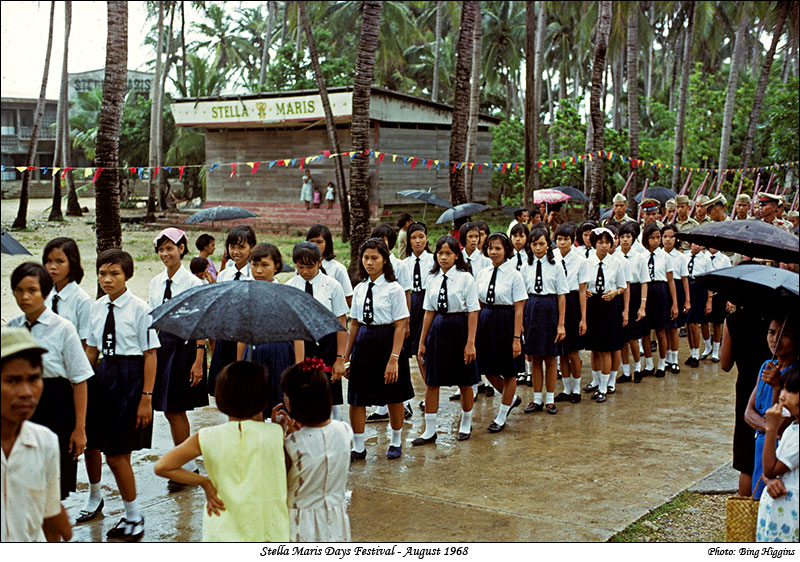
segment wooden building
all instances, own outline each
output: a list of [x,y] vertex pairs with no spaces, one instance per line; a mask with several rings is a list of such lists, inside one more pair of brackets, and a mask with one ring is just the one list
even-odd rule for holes
[[[299,203],[302,171],[295,167],[276,165],[269,168],[269,162],[319,155],[330,149],[321,99],[317,89],[238,96],[178,99],[171,106],[177,125],[205,129],[206,165],[221,164],[220,168],[206,174],[206,201]],[[452,107],[421,98],[374,87],[371,94],[370,113],[372,133],[370,150],[387,153],[381,161],[372,158],[370,166],[370,206],[376,208],[396,204],[413,204],[415,200],[395,195],[397,191],[408,189],[427,189],[449,200],[449,169],[443,164],[449,157],[450,131]],[[352,87],[329,88],[329,98],[336,123],[341,152],[351,150],[350,133]],[[501,122],[496,117],[480,115],[476,161],[490,162],[492,138],[491,127]],[[336,182],[332,158],[323,158],[307,165],[324,198],[327,182]],[[473,200],[483,202],[487,201],[491,184],[491,170],[483,167],[480,174],[474,173]],[[256,174],[250,174],[250,168],[241,163],[262,161]],[[439,166],[423,167],[422,159],[440,160]],[[231,177],[230,163],[239,163],[235,177]],[[349,159],[344,157],[345,174],[349,181]],[[411,166],[411,157],[420,158],[414,170]],[[405,166],[403,156],[410,157]]]

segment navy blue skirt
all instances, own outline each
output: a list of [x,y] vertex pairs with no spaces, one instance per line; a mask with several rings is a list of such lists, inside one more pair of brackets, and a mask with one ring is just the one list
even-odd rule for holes
[[[516,377],[520,371],[519,357],[513,358],[514,326],[514,305],[493,305],[483,304],[479,318],[476,339],[476,357],[480,374],[507,377]],[[524,362],[522,367],[524,371]]]
[[468,337],[468,315],[465,311],[458,313],[436,313],[426,338],[425,377],[427,386],[457,386],[461,387],[470,386],[479,382],[480,378],[478,371],[477,360],[464,365],[464,352]]
[[43,392],[32,417],[30,421],[45,426],[54,432],[58,439],[60,454],[60,484],[61,500],[65,499],[71,492],[76,490],[77,468],[77,462],[69,451],[70,439],[75,426],[75,416],[73,390],[72,385],[68,379],[59,377],[57,378],[43,378]]
[[283,402],[284,397],[281,388],[281,377],[284,371],[295,364],[294,342],[286,341],[282,342],[274,342],[253,346],[247,345],[243,359],[262,365],[267,368],[268,376],[269,400],[264,413],[265,417],[269,417],[274,406]]
[[209,405],[206,380],[204,380],[192,387],[190,382],[191,368],[196,358],[197,348],[197,340],[183,340],[172,334],[163,331],[158,334],[161,347],[157,349],[157,371],[153,394],[153,410],[167,412],[182,412]]
[[562,342],[565,353],[575,352],[584,349],[584,338],[579,335],[580,322],[581,317],[579,291],[572,291],[566,295],[565,318],[566,339]]
[[238,343],[233,341],[217,340],[215,345],[210,364],[207,381],[208,390],[208,394],[213,396],[217,377],[223,368],[237,360],[237,351]]
[[669,312],[671,305],[671,299],[667,283],[663,281],[653,281],[648,283],[648,290],[646,311],[647,317],[647,331],[654,329],[659,330],[666,329],[669,318]]
[[[336,333],[325,335],[319,342],[305,341],[305,357],[319,357],[328,368],[332,367],[335,362],[337,353],[337,337]],[[330,387],[333,406],[343,404],[342,380],[341,379],[335,382],[331,382]]]
[[691,324],[699,324],[706,321],[705,308],[708,296],[708,290],[704,287],[695,281],[690,280],[689,284],[690,300],[691,307],[686,321]]
[[669,319],[668,315],[667,328],[680,328],[685,325],[687,316],[683,311],[685,299],[685,294],[683,286],[682,279],[675,279],[674,281],[676,292],[676,300],[678,311],[678,316],[674,319]]
[[564,350],[563,341],[556,343],[555,339],[557,334],[558,318],[558,295],[543,295],[529,294],[524,311],[524,324],[525,338],[523,351],[527,355],[534,355],[548,357],[556,357],[562,355]]
[[591,351],[606,352],[621,350],[623,342],[622,320],[619,306],[615,301],[623,297],[618,296],[610,301],[603,300],[599,294],[587,299],[587,318],[586,349]]
[[647,334],[647,326],[646,317],[637,322],[638,311],[641,305],[641,283],[629,283],[630,291],[629,304],[628,321],[627,325],[623,328],[623,340],[628,341],[637,340]]
[[107,455],[129,454],[133,451],[151,447],[153,426],[152,422],[144,428],[136,428],[138,406],[142,396],[144,373],[144,356],[117,356],[103,357],[98,366],[96,374],[88,380],[87,433],[87,448],[98,449]]
[[385,383],[385,369],[392,353],[395,329],[394,324],[382,325],[370,325],[362,324],[359,328],[351,353],[350,374],[348,389],[348,404],[355,406],[383,405],[401,403],[414,397],[414,393],[411,381],[408,357],[402,348],[398,362],[398,377],[396,382],[389,384]]
[[426,292],[423,290],[416,292],[412,292],[410,296],[410,302],[411,308],[410,312],[409,325],[410,334],[404,343],[404,350],[409,358],[417,356],[419,342],[424,318],[424,312],[423,305]]

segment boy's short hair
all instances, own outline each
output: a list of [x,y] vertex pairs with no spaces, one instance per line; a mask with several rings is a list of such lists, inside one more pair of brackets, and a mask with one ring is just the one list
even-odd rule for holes
[[523,214],[524,213],[528,212],[527,209],[522,208],[520,209],[516,209],[514,212],[514,219],[519,221]]
[[330,386],[327,375],[319,368],[314,368],[309,364],[316,359],[312,358],[290,367],[281,375],[281,388],[285,396],[289,397],[289,411],[292,418],[305,425],[318,425],[329,419],[332,405]]
[[388,248],[390,251],[394,248],[397,238],[397,234],[394,229],[389,225],[384,223],[377,226],[372,230],[370,237],[371,238],[375,237],[380,238],[386,238],[388,242]]
[[107,264],[119,264],[121,267],[127,279],[132,278],[134,271],[134,264],[133,259],[130,254],[118,248],[112,248],[102,252],[98,257],[96,263],[96,271],[99,272],[100,267]]
[[190,270],[192,274],[197,275],[198,273],[202,273],[206,271],[209,264],[207,258],[198,257],[194,257],[190,262]]
[[15,268],[10,279],[12,292],[14,291],[22,280],[26,277],[34,277],[38,279],[40,287],[40,291],[43,297],[47,297],[53,288],[53,282],[51,277],[42,264],[34,262],[24,262]]
[[295,264],[314,266],[321,262],[322,256],[318,246],[311,242],[300,242],[294,246],[292,254],[292,259]]
[[268,406],[269,397],[268,370],[262,365],[246,361],[237,361],[228,365],[219,373],[214,390],[214,395],[218,409],[229,416],[242,419],[248,419],[263,411]]
[[209,244],[215,240],[215,238],[209,234],[205,233],[199,236],[196,241],[196,247],[198,251],[204,250]]

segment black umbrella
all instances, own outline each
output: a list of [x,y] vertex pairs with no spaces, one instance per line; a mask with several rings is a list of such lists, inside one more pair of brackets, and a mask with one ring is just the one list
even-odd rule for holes
[[439,224],[470,216],[488,209],[488,207],[478,203],[468,202],[446,210],[438,219],[435,224]]
[[[657,186],[648,186],[645,197],[658,200],[663,207],[668,199],[675,198],[678,194],[669,188]],[[643,192],[639,192],[634,198],[637,203],[641,203]]]
[[32,255],[24,246],[15,239],[3,228],[0,235],[0,249],[4,254],[13,255]]
[[153,322],[152,327],[174,334],[184,339],[211,339],[243,342],[252,345],[271,342],[304,339],[318,341],[326,335],[344,329],[338,319],[323,305],[305,292],[290,286],[262,281],[241,281],[217,283],[196,287],[183,292],[150,312]]
[[787,306],[795,306],[797,299],[800,294],[800,276],[796,273],[787,270],[760,264],[745,263],[732,267],[722,269],[696,276],[696,281],[708,289],[724,296],[727,300],[736,304],[742,304],[758,302],[763,303],[782,298],[794,299]]
[[576,188],[569,186],[560,186],[551,188],[552,189],[559,191],[571,196],[573,202],[585,202],[590,200],[584,193],[584,192]]
[[428,191],[418,190],[405,190],[396,192],[397,194],[402,196],[416,199],[438,206],[449,208],[453,207],[450,203],[437,195]]
[[259,215],[243,208],[232,206],[217,206],[203,209],[187,218],[183,223],[194,223],[211,222],[245,218],[259,217]]
[[800,246],[796,237],[780,228],[760,220],[748,220],[744,221],[726,221],[711,223],[686,231],[676,233],[676,239],[683,241],[692,242],[702,246],[715,248],[719,250],[736,252],[749,257],[754,257],[789,263],[800,263]]

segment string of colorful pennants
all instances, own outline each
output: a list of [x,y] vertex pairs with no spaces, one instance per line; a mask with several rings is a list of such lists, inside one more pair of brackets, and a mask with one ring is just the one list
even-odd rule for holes
[[[180,180],[187,168],[207,168],[210,173],[221,166],[230,168],[230,177],[236,177],[240,164],[250,167],[250,175],[256,174],[262,164],[266,164],[269,169],[278,166],[303,168],[324,158],[332,158],[338,156],[348,157],[352,161],[359,151],[352,151],[335,154],[325,150],[314,156],[300,157],[274,160],[233,163],[187,165],[155,167],[121,167],[116,169],[129,172],[130,177],[137,176],[141,179],[145,170],[152,169],[156,178],[161,170],[170,176],[176,169]],[[415,169],[439,170],[443,167],[453,173],[466,167],[481,173],[484,168],[500,173],[517,172],[524,169],[524,164],[520,162],[452,162],[445,160],[401,155],[366,149],[363,154],[382,163],[388,156],[394,164],[399,160],[402,165]],[[612,162],[617,159],[633,168],[674,169],[679,167],[668,164],[631,158],[611,151],[598,151],[567,157],[538,161],[537,168],[550,167],[560,167],[564,170],[568,164],[574,164],[601,157]],[[105,167],[66,167],[8,166],[2,165],[2,172],[12,167],[21,173],[27,170],[41,170],[43,174],[74,171],[95,183]],[[725,173],[754,172],[768,171],[797,166],[800,161],[783,163],[775,163],[768,166],[728,169],[724,170],[713,168],[680,166],[681,171]]]

